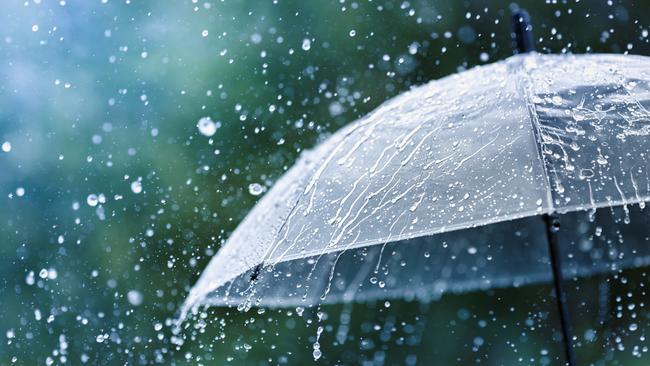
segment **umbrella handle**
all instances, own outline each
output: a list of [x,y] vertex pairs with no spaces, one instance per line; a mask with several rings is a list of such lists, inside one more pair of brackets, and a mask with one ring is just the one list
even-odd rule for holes
[[511,35],[513,42],[514,53],[518,54],[531,52],[535,50],[535,46],[532,33],[532,27],[530,15],[525,9],[518,9],[512,12],[512,31]]
[[569,312],[566,293],[563,282],[563,278],[558,240],[557,236],[560,226],[559,220],[555,214],[545,214],[543,217],[545,223],[547,235],[547,240],[549,248],[549,254],[553,277],[555,294],[557,300],[565,353],[566,365],[573,366],[577,366],[575,352],[573,346],[573,332]]

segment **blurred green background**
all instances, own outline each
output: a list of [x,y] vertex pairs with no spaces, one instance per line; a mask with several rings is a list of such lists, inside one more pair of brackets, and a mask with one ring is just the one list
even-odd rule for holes
[[[323,309],[257,311],[241,314],[235,310],[211,309],[203,319],[195,319],[178,332],[171,325],[186,294],[204,266],[259,198],[248,189],[255,182],[267,188],[307,149],[391,97],[427,81],[511,56],[510,11],[517,4],[493,1],[380,0],[332,1],[265,0],[261,1],[9,0],[0,2],[0,143],[6,152],[0,151],[0,294],[0,364],[37,365],[48,364],[304,364],[312,362],[318,326],[324,326],[320,340],[323,364],[557,364],[562,353],[550,285],[446,297],[432,304],[401,302],[331,306]],[[539,52],[593,52],[649,54],[650,3],[643,1],[530,1],[520,2],[532,15]],[[582,356],[591,364],[649,364],[643,358],[609,340]],[[198,132],[197,121],[209,116],[219,129],[210,138]],[[647,341],[636,337],[640,355],[647,353]],[[644,284],[646,274],[637,270],[629,276]],[[342,324],[350,330],[337,339]]]

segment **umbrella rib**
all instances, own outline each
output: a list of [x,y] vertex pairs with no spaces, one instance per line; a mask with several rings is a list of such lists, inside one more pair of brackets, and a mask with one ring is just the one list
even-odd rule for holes
[[[536,150],[538,159],[541,164],[543,180],[546,185],[546,197],[548,209],[548,213],[552,213],[556,210],[553,206],[552,189],[550,178],[546,169],[547,164],[542,150],[543,142],[541,129],[534,103],[532,101],[532,81],[527,73],[524,71],[523,60],[518,66],[520,72],[516,72],[515,75],[523,75],[523,77],[518,78],[520,82],[520,88],[522,89],[524,98],[529,114],[533,131],[533,135],[535,140]],[[524,56],[525,57],[536,57],[536,54]]]

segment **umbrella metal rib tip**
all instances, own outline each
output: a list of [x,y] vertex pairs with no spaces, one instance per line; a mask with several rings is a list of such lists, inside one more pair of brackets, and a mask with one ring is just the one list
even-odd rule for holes
[[248,281],[252,283],[256,281],[259,276],[260,272],[261,272],[262,264],[258,264],[253,270]]

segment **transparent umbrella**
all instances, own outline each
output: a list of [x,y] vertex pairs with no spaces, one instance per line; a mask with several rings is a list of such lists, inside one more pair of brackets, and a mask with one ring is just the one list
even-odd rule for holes
[[[585,276],[621,268],[643,266],[650,262],[648,215],[643,209],[650,195],[650,58],[627,55],[545,55],[529,52],[428,83],[389,100],[367,116],[335,133],[301,158],[258,203],[208,265],[186,299],[185,312],[198,305],[257,306],[291,306],[391,298],[432,300],[443,294],[556,280],[556,287],[561,287],[561,276]],[[616,234],[620,241],[600,240],[603,230]],[[569,256],[560,255],[559,249],[577,248]]]

